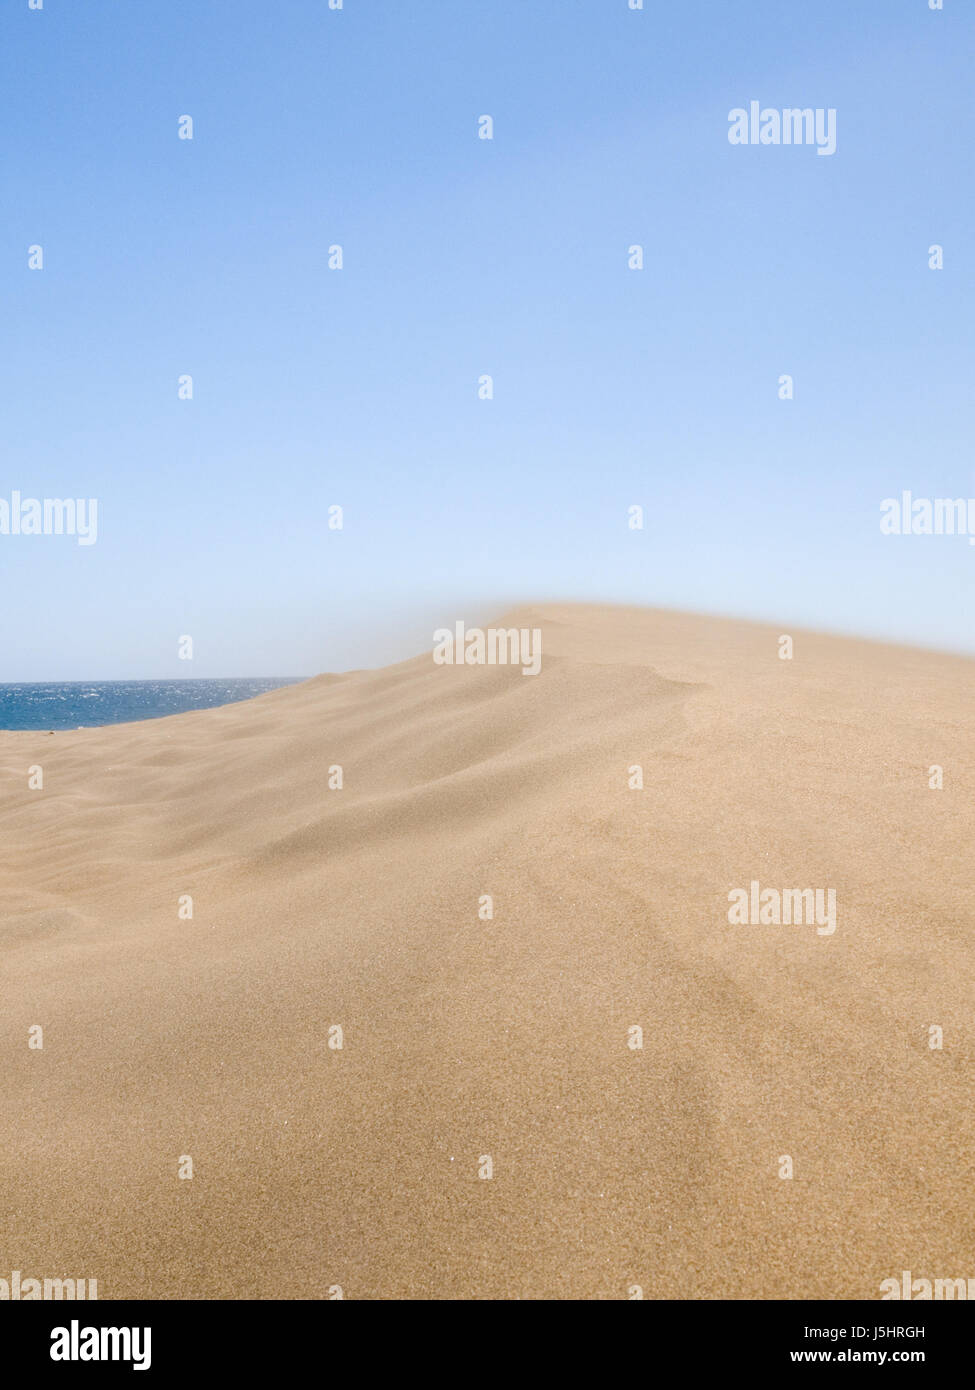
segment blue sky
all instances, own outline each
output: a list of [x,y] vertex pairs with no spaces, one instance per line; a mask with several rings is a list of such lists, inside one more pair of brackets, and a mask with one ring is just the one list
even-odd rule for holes
[[[879,503],[907,487],[917,496],[974,496],[972,303],[975,10],[963,0],[931,13],[926,1],[647,0],[643,12],[616,0],[345,0],[341,12],[315,0],[45,0],[42,12],[8,0],[0,18],[3,214],[0,237],[4,354],[0,495],[98,498],[98,543],[84,548],[68,537],[0,536],[0,680],[303,674],[397,660],[429,647],[434,625],[489,617],[521,599],[601,599],[733,614],[972,652],[975,551],[963,537],[882,537]],[[838,150],[729,145],[728,112],[755,99],[768,107],[835,107]],[[195,638],[192,669],[176,655],[181,635]],[[628,270],[627,247],[644,246],[645,270]],[[644,530],[627,529],[629,505],[645,507]],[[44,270],[28,270],[28,246],[44,246]],[[944,245],[945,270],[927,268],[932,243]],[[344,507],[344,530],[327,529],[329,505]],[[494,117],[494,140],[476,138],[480,115]],[[194,400],[176,397],[182,373],[193,374]],[[193,116],[194,140],[178,140],[178,117]],[[795,400],[777,398],[783,373],[794,377]],[[328,247],[342,244],[344,268],[328,270]],[[494,377],[494,400],[477,399],[483,373]]]

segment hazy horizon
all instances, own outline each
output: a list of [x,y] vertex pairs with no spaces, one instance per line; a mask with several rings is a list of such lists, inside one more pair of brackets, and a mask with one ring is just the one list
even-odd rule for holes
[[[975,661],[975,646],[967,651],[943,645],[898,639],[837,626],[813,627],[767,616],[741,615],[716,608],[691,610],[661,605],[554,597],[526,601],[491,610],[482,605],[459,605],[457,609],[430,619],[429,625],[418,624],[388,637],[388,650],[397,654],[347,665],[300,672],[243,670],[238,672],[219,671],[203,676],[188,664],[183,674],[113,675],[89,675],[67,678],[47,676],[22,680],[1,680],[0,686],[33,685],[84,685],[89,684],[236,681],[256,680],[307,681],[322,675],[340,675],[377,670],[429,654],[433,648],[433,631],[440,626],[450,627],[457,621],[483,626],[505,617],[508,612],[524,608],[552,608],[578,605],[610,610],[630,608],[690,618],[700,617],[750,625],[780,628],[783,633],[801,634],[911,649]],[[366,646],[372,642],[370,634],[364,633],[361,638]]]

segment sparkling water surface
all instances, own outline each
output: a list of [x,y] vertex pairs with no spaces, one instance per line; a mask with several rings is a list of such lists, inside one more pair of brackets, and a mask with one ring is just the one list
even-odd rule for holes
[[285,678],[252,678],[133,681],[0,684],[0,730],[66,730],[143,720],[239,702],[280,687],[296,683],[304,677]]

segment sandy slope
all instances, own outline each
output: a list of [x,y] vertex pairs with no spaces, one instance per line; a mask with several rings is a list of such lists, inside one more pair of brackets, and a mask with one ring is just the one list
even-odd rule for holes
[[[972,834],[975,774],[974,664],[957,658],[797,633],[794,661],[778,659],[778,629],[640,610],[551,605],[505,619],[544,627],[543,672],[434,666],[429,654],[390,669],[315,679],[245,704],[120,727],[56,735],[0,733],[0,891],[3,907],[0,1024],[0,1272],[98,1277],[103,1297],[320,1297],[339,1284],[347,1297],[620,1298],[636,1283],[651,1297],[877,1297],[885,1276],[975,1276],[972,1091],[975,1027]],[[756,878],[766,887],[835,887],[839,928],[828,938],[808,926],[729,926],[727,892]],[[45,790],[27,790],[27,766],[43,764]],[[479,895],[494,895],[495,920],[478,920]],[[646,789],[628,789],[627,768],[642,763]],[[178,920],[177,898],[193,895],[194,921]],[[945,790],[928,789],[932,763],[945,766]],[[343,765],[345,789],[328,790],[328,767]],[[27,1049],[32,1024],[45,1027],[44,1051]],[[943,1051],[928,1048],[929,1025],[945,1028]],[[326,1046],[330,1024],[345,1029],[341,1052]],[[182,1154],[195,1162],[192,1182],[176,1178]],[[632,1024],[644,1028],[643,1050],[626,1046]],[[495,1176],[478,1179],[479,1156],[490,1154]],[[796,1165],[792,1181],[777,1175],[784,1154]]]

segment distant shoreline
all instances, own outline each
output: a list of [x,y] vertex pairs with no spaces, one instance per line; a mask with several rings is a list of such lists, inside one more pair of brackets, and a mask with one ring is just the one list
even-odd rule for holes
[[0,683],[0,732],[67,732],[81,728],[97,728],[167,717],[171,715],[235,704],[302,681],[306,677],[193,678],[152,680],[36,682]]

